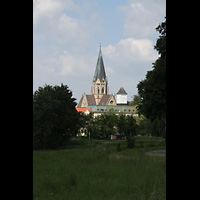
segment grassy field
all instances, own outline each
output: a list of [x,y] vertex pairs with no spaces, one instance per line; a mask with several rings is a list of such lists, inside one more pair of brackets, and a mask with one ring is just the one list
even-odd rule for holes
[[166,199],[166,161],[165,157],[154,156],[146,155],[144,152],[157,149],[164,149],[162,139],[158,138],[136,138],[136,148],[132,149],[127,149],[126,142],[120,141],[121,152],[117,152],[117,142],[92,140],[89,144],[87,139],[78,141],[74,141],[73,148],[63,150],[49,151],[33,151],[33,199],[48,200],[122,200],[126,199],[141,200],[162,200]]

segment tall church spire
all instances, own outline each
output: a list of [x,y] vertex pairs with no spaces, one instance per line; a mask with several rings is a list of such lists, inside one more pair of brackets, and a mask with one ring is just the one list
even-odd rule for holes
[[103,60],[101,50],[101,44],[100,47],[97,63],[96,66],[96,68],[94,76],[93,81],[97,81],[98,77],[101,82],[103,79],[106,80],[106,76]]
[[98,58],[94,75],[93,80],[93,85],[91,89],[91,95],[92,93],[95,97],[96,105],[98,105],[98,103],[103,96],[108,94],[108,89],[107,85],[108,83],[105,71],[103,59],[101,49],[101,44],[100,46]]

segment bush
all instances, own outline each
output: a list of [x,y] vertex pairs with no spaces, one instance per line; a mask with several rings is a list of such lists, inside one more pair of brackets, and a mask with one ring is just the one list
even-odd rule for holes
[[127,141],[127,147],[131,149],[135,147],[135,138],[133,137],[129,137]]
[[121,151],[120,142],[118,142],[117,147],[117,152],[120,152]]

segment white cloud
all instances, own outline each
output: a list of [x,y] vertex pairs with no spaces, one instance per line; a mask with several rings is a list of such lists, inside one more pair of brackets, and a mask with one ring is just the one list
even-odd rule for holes
[[158,56],[155,50],[154,49],[153,43],[151,40],[145,39],[140,39],[129,38],[125,39],[121,39],[118,44],[114,45],[108,45],[107,47],[103,48],[102,47],[105,56],[113,62],[122,64],[124,65],[125,63],[138,62],[142,63],[147,62],[153,62]]
[[33,3],[33,24],[34,26],[38,24],[42,18],[45,18],[49,20],[52,20],[56,15],[57,14],[61,12],[63,8],[60,2],[55,0],[34,0]]
[[106,47],[102,48],[102,53],[103,55],[105,68],[109,83],[110,92],[116,93],[122,85],[128,94],[128,99],[130,100],[132,95],[137,93],[137,85],[141,80],[145,78],[146,71],[152,70],[152,63],[159,57],[155,49],[154,51],[154,46],[152,41],[147,39],[141,39],[128,38],[122,39],[116,44],[112,46],[111,44]]
[[88,40],[89,42],[90,35],[91,33],[89,28],[89,24],[83,20],[79,19],[74,19],[64,14],[59,18],[59,19],[56,25],[57,27],[57,33],[55,37],[56,37],[56,41],[61,44],[69,44],[77,48],[78,47],[80,48],[87,44]]
[[164,21],[165,9],[166,0],[139,0],[141,1],[135,0],[129,0],[129,5],[127,6],[119,6],[118,9],[124,12],[126,16],[125,15],[124,33],[126,36],[135,38],[139,39],[146,38],[152,38],[158,35],[155,31],[155,29],[158,25],[160,22]]
[[[76,77],[83,76],[88,75],[86,74],[91,74],[91,65],[93,64],[88,57],[84,56],[76,55],[74,55],[66,51],[64,51],[59,57],[58,65],[60,65],[61,66],[59,71],[58,72],[59,75],[64,76],[68,75]],[[92,80],[92,77],[91,78]]]
[[[53,43],[57,43],[57,45],[68,45],[68,48],[75,49],[76,51],[81,50],[90,45],[94,40],[94,36],[99,33],[103,31],[102,26],[103,21],[101,16],[93,11],[89,10],[88,4],[84,4],[82,9],[81,7],[73,2],[73,0],[34,0],[33,3],[33,30],[34,28],[33,37],[34,41],[40,41],[48,43],[48,44]],[[88,12],[86,19],[79,17],[83,15],[84,6]],[[71,16],[70,17],[70,13],[76,14]]]

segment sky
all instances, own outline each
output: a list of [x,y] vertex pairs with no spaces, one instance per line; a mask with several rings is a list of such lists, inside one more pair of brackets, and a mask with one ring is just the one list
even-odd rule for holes
[[107,78],[108,82],[109,92],[113,94],[117,93],[122,86],[128,94],[128,101],[131,101],[133,96],[138,94],[137,85],[141,80],[145,79],[146,72],[152,70],[152,65],[159,56],[154,47],[159,36],[155,29],[161,22],[165,21],[166,11],[166,0],[33,0],[33,93],[40,87],[44,87],[45,84],[54,86],[63,84],[68,86],[77,102],[78,103],[83,94],[90,94],[99,51],[100,43]]

